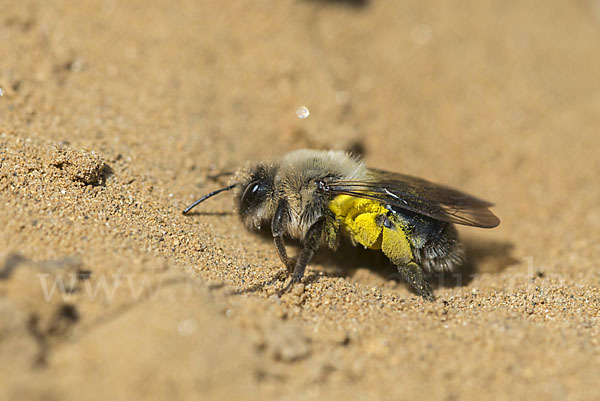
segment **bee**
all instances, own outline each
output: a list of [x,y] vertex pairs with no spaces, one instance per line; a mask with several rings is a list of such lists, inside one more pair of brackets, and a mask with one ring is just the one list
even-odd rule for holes
[[[236,173],[232,184],[208,194],[194,202],[184,210],[184,215],[201,202],[224,191],[235,190],[236,209],[247,229],[259,229],[265,223],[270,223],[276,249],[291,279],[281,292],[286,292],[296,283],[300,282],[308,264],[319,247],[326,246],[335,251],[343,234],[349,236],[353,244],[382,251],[396,267],[401,277],[423,298],[432,301],[434,296],[427,278],[430,273],[455,271],[465,260],[464,248],[459,239],[455,224],[485,228],[494,228],[501,222],[489,209],[493,204],[457,190],[407,175],[369,168],[359,158],[342,151],[326,151],[302,149],[284,155],[279,161],[259,163],[253,167],[242,169]],[[284,239],[287,236],[300,240],[301,248],[295,259],[288,256]]]

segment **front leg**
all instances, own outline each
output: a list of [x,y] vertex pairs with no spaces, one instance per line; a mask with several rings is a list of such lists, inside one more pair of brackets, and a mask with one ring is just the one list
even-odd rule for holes
[[315,252],[319,247],[322,237],[325,225],[325,218],[321,217],[308,230],[302,241],[302,248],[296,261],[293,271],[290,283],[282,289],[281,293],[287,292],[293,285],[301,280],[304,274],[307,265],[312,258]]
[[275,246],[278,252],[279,256],[281,260],[285,265],[289,276],[293,273],[294,268],[293,261],[287,256],[286,246],[284,241],[283,236],[275,236],[274,239]]
[[287,201],[285,199],[281,199],[278,204],[276,211],[271,222],[271,228],[274,239],[275,246],[281,260],[288,270],[288,274],[292,274],[294,267],[287,254],[285,243],[283,237],[285,233],[287,223],[289,218],[288,205]]

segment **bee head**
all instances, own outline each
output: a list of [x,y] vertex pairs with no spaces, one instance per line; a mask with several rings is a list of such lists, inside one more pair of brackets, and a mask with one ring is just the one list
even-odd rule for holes
[[194,207],[205,200],[225,191],[236,189],[235,201],[237,210],[245,224],[251,228],[260,228],[261,222],[270,219],[274,213],[275,203],[274,196],[275,192],[274,187],[274,183],[276,172],[276,167],[272,165],[262,164],[250,170],[245,169],[238,172],[233,184],[209,193],[191,204],[182,213],[186,214]]
[[259,228],[262,221],[268,219],[272,213],[274,198],[274,190],[275,168],[269,165],[259,165],[245,174],[239,180],[238,192],[236,198],[237,209],[242,219],[247,226],[254,228]]

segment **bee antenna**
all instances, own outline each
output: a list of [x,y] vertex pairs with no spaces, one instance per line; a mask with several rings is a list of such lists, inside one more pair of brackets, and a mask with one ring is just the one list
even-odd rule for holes
[[238,184],[236,183],[220,189],[213,191],[197,200],[190,205],[184,210],[183,210],[182,214],[186,214],[197,205],[202,202],[209,198],[218,194],[222,192],[230,190],[237,186]]

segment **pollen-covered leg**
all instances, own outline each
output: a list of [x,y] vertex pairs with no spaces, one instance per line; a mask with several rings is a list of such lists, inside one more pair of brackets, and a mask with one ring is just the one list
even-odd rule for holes
[[384,215],[379,215],[377,221],[383,227],[381,248],[383,252],[397,267],[398,271],[402,277],[417,293],[417,294],[430,301],[434,300],[433,292],[426,278],[423,270],[414,260],[413,252],[405,232],[399,225],[399,223]]
[[435,299],[433,292],[429,283],[426,279],[425,275],[422,268],[417,264],[413,261],[401,266],[397,266],[399,272],[402,276],[405,281],[415,290],[417,294],[421,296],[425,299],[429,301],[434,301]]

